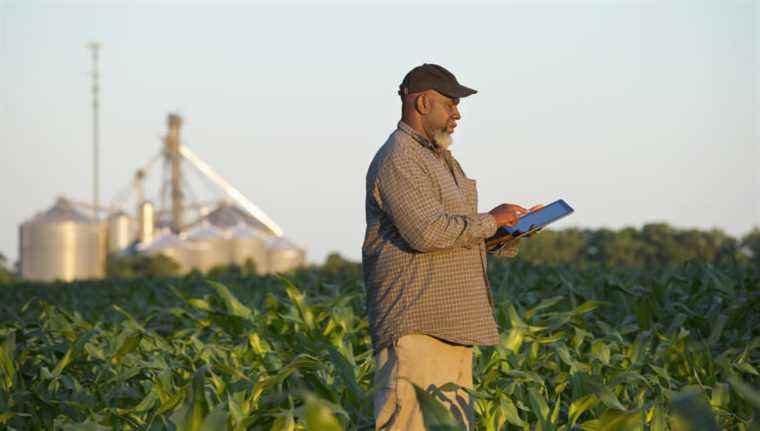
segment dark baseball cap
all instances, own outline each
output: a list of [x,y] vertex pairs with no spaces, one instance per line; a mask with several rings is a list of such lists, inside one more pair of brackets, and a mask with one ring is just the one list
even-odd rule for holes
[[407,73],[399,87],[398,95],[404,95],[419,92],[431,89],[435,90],[444,95],[451,98],[459,98],[468,96],[477,93],[477,91],[460,84],[452,73],[440,65],[426,63],[416,67]]

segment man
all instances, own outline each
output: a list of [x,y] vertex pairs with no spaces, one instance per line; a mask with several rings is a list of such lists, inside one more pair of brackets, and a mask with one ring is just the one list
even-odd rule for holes
[[[424,64],[408,72],[401,84],[402,116],[398,126],[372,160],[366,177],[366,232],[362,251],[370,330],[377,364],[375,382],[379,387],[374,400],[376,429],[403,430],[425,430],[412,382],[423,389],[452,382],[462,387],[472,387],[472,345],[497,345],[499,336],[492,309],[493,302],[486,274],[486,251],[484,240],[493,235],[500,226],[511,226],[529,210],[515,204],[502,204],[487,213],[477,213],[476,181],[467,177],[448,149],[452,142],[451,136],[461,116],[458,107],[460,99],[477,92],[460,84],[448,70],[435,64]],[[446,392],[447,404],[458,421],[468,429],[472,424],[472,409],[467,393],[459,389]],[[516,255],[519,239],[505,243],[493,253],[511,257]]]

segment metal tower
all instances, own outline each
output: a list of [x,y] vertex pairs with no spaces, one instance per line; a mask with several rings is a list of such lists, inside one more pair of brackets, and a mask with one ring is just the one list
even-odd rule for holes
[[176,114],[170,114],[168,117],[168,125],[169,131],[165,139],[165,156],[171,167],[171,201],[172,205],[171,212],[171,230],[175,233],[180,233],[184,227],[183,222],[183,208],[184,194],[182,188],[182,178],[181,165],[182,157],[180,151],[180,128],[182,124],[182,120],[180,116]]
[[92,85],[91,89],[92,93],[93,123],[93,133],[92,137],[93,141],[93,220],[98,220],[98,210],[100,206],[99,197],[99,102],[98,98],[99,94],[99,73],[98,66],[100,43],[96,42],[90,42],[87,47],[91,50],[93,67],[92,72]]

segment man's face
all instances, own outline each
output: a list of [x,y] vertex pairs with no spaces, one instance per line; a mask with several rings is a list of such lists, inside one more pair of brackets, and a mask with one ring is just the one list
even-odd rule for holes
[[439,131],[448,134],[452,134],[457,125],[457,121],[462,117],[458,109],[459,99],[457,98],[453,99],[445,96],[433,90],[430,92],[432,103],[432,107],[430,111],[426,116],[429,127],[435,131]]

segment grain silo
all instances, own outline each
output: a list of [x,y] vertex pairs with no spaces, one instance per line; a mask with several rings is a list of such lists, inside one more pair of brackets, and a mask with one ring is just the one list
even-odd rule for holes
[[118,253],[125,249],[136,239],[135,224],[132,218],[122,211],[110,214],[107,220],[107,249],[108,253]]
[[20,225],[20,246],[21,276],[28,279],[39,280],[68,280],[98,278],[104,276],[106,248],[104,225],[94,221],[77,210],[71,202],[64,198],[59,198],[51,208]]
[[[182,119],[175,113],[168,116],[168,131],[158,152],[145,164],[137,169],[132,182],[119,191],[109,205],[101,205],[96,180],[93,204],[83,204],[61,199],[48,210],[19,226],[20,272],[22,277],[41,280],[94,278],[105,276],[106,253],[130,255],[134,253],[164,254],[178,262],[183,273],[195,268],[205,272],[216,266],[235,264],[243,266],[249,259],[254,261],[258,273],[283,272],[303,264],[305,252],[283,238],[283,230],[262,210],[181,142]],[[148,178],[153,166],[163,166],[164,170],[158,178],[158,194],[146,194]],[[196,194],[192,186],[194,177],[212,188],[212,195],[207,197]],[[93,213],[85,215],[77,210],[85,208]],[[136,212],[127,214],[125,208],[136,208]],[[97,179],[97,162],[94,173]]]
[[275,273],[286,272],[304,265],[305,261],[305,254],[304,250],[300,248],[284,237],[279,237],[272,241],[269,248],[269,272]]
[[168,230],[159,231],[150,243],[143,243],[137,248],[141,252],[150,255],[162,254],[176,261],[179,265],[179,269],[181,273],[186,273],[192,269],[192,260],[186,242],[176,235],[172,233]]
[[216,266],[227,265],[231,262],[231,255],[229,246],[229,242],[225,235],[224,231],[208,223],[203,223],[190,229],[183,234],[191,256],[190,260],[193,267],[205,272]]
[[269,272],[268,242],[271,241],[271,237],[266,236],[259,231],[245,224],[239,224],[228,229],[227,234],[229,238],[228,245],[230,249],[231,262],[241,266],[245,264],[248,259],[252,260],[258,274],[265,274]]

